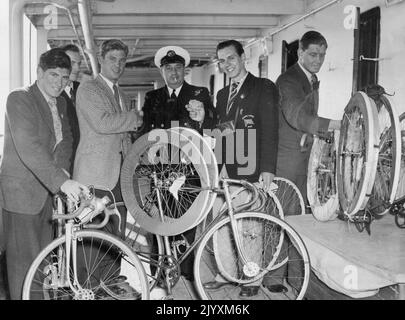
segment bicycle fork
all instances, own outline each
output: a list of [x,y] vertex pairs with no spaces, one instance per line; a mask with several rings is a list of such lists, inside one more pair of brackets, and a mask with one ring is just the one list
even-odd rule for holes
[[238,225],[234,216],[234,211],[231,200],[231,196],[229,190],[229,186],[228,182],[224,179],[223,183],[225,198],[227,204],[228,210],[228,214],[230,218],[231,227],[233,236],[235,241],[238,256],[240,257],[243,264],[243,272],[248,278],[252,278],[256,276],[260,271],[260,267],[255,262],[249,261],[244,252],[242,248],[241,238],[245,235],[240,235]]

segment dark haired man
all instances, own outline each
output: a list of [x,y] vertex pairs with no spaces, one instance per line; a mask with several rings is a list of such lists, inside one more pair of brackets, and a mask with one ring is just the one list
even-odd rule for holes
[[11,92],[7,100],[5,120],[5,138],[3,156],[0,172],[1,205],[3,209],[4,228],[6,240],[7,273],[11,299],[21,299],[23,281],[30,265],[37,255],[52,239],[52,227],[51,223],[52,207],[52,196],[60,190],[72,200],[78,200],[81,192],[90,192],[85,185],[69,179],[67,171],[70,167],[69,158],[71,151],[72,138],[66,115],[66,102],[60,95],[68,82],[71,68],[70,59],[63,50],[55,48],[48,51],[41,55],[37,71],[37,81],[31,86]]
[[[217,97],[217,110],[219,121],[219,129],[227,123],[235,129],[232,133],[234,149],[231,157],[232,161],[228,161],[229,157],[228,138],[227,136],[221,138],[222,169],[221,176],[228,176],[233,179],[244,179],[251,182],[259,182],[265,190],[269,190],[276,171],[276,167],[278,136],[278,92],[275,84],[268,79],[258,78],[249,73],[245,67],[245,54],[242,44],[235,40],[229,40],[217,44],[217,57],[219,61],[219,66],[231,80],[231,84],[218,92]],[[258,295],[260,280],[241,287],[239,297],[244,298]],[[204,287],[208,290],[216,290],[230,284],[218,273],[214,281],[205,283]],[[217,196],[213,209],[214,213],[218,212],[224,202],[224,197]],[[244,204],[248,201],[242,196],[232,201],[235,206]],[[232,243],[231,238],[228,243],[222,242],[218,244],[219,248],[225,252]],[[231,261],[227,268],[233,270],[235,262]],[[250,248],[260,253],[262,248]],[[237,160],[246,159],[244,164]],[[233,187],[229,190],[233,192]],[[228,239],[224,236],[223,240]]]
[[79,48],[73,44],[69,44],[62,47],[61,48],[69,57],[71,61],[72,71],[71,70],[69,81],[61,96],[64,97],[67,103],[67,114],[70,127],[72,131],[73,144],[72,148],[71,165],[69,172],[71,174],[73,173],[73,169],[74,159],[76,151],[80,138],[80,131],[76,111],[76,94],[78,87],[80,84],[77,80],[79,75],[81,62],[82,59],[80,53]]
[[[340,129],[340,121],[328,119],[318,116],[319,90],[319,82],[316,75],[319,71],[324,61],[328,45],[326,40],[318,31],[308,31],[300,38],[298,53],[298,62],[291,67],[278,78],[276,83],[280,94],[280,116],[278,156],[276,175],[286,178],[295,183],[301,193],[307,205],[307,171],[309,158],[313,141],[313,136],[326,137],[328,131]],[[282,290],[287,289],[279,284],[288,272],[288,285],[295,286],[294,282],[301,277],[294,263],[289,263],[270,273],[269,279],[277,279],[273,286]],[[288,208],[284,208],[284,215],[291,215],[298,214],[296,206],[292,205]],[[294,249],[288,249],[289,258],[293,261],[296,254]],[[284,242],[281,250],[284,251],[288,242]],[[306,211],[310,213],[309,207]]]
[[[282,177],[287,178],[297,185],[305,200],[306,199],[307,170],[309,157],[312,144],[312,136],[317,135],[324,138],[328,131],[340,128],[340,121],[327,119],[318,116],[319,88],[319,82],[316,75],[319,71],[324,61],[328,45],[326,40],[319,32],[313,31],[309,31],[303,35],[299,43],[298,56],[298,62],[291,67],[277,79],[276,83],[278,87],[280,95],[280,111],[279,140],[277,166],[276,175]],[[284,212],[284,214],[294,214],[294,212]]]

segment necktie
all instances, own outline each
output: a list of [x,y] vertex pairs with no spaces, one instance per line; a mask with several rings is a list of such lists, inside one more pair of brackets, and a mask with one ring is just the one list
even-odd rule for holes
[[53,120],[53,124],[55,133],[55,138],[56,140],[54,148],[55,149],[56,147],[63,138],[62,133],[62,126],[58,111],[57,109],[56,100],[57,99],[53,98],[48,101],[48,104],[50,108]]
[[317,77],[316,74],[312,74],[311,77],[311,82],[313,91],[314,90],[318,90],[319,88],[319,82]]
[[227,108],[227,112],[228,114],[232,106],[234,100],[238,92],[237,89],[239,85],[239,82],[233,82],[231,85],[230,92],[229,101],[228,99]]
[[114,97],[116,102],[119,108],[120,111],[121,109],[120,98],[117,86],[115,84],[113,85]]
[[173,89],[171,96],[170,96],[172,100],[173,98],[173,100],[177,99],[177,97],[175,93],[176,89]]

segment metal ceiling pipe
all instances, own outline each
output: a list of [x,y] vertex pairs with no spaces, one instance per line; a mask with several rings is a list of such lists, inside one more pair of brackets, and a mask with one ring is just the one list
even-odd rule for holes
[[94,39],[90,17],[90,4],[88,0],[78,0],[78,10],[81,23],[82,27],[83,34],[86,46],[86,52],[89,58],[93,73],[93,77],[97,76],[99,72],[98,69],[98,65],[97,56],[94,43]]

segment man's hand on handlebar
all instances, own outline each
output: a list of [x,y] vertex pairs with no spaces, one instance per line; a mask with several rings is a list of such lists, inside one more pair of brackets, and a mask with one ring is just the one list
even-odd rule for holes
[[70,200],[74,202],[78,202],[80,199],[80,195],[83,194],[87,195],[91,192],[87,186],[80,183],[74,180],[69,179],[64,182],[60,188],[60,189],[68,198]]

